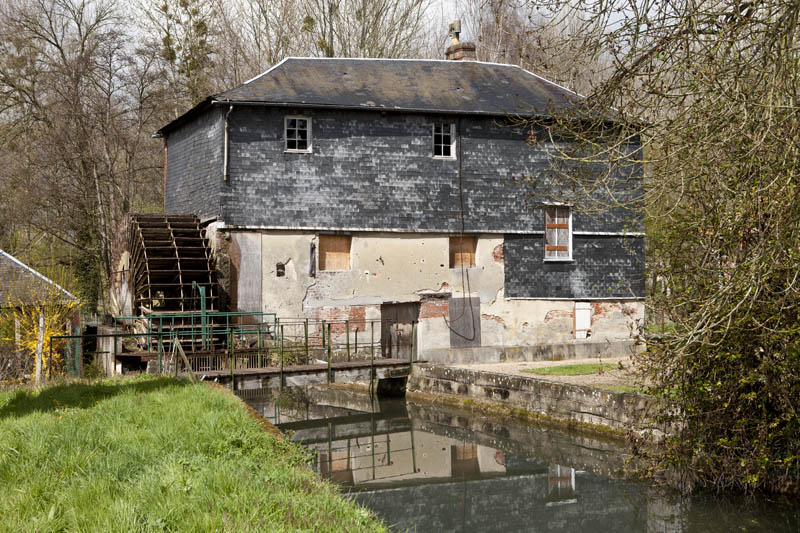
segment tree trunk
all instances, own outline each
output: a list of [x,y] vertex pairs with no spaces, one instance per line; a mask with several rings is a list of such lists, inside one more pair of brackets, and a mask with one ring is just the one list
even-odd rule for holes
[[21,332],[21,327],[19,319],[16,315],[14,318],[14,328],[15,346],[15,350],[18,354],[22,349]]
[[36,387],[40,386],[42,381],[43,359],[44,331],[44,311],[40,311],[39,315],[38,336],[36,349],[35,372],[35,378],[34,383]]

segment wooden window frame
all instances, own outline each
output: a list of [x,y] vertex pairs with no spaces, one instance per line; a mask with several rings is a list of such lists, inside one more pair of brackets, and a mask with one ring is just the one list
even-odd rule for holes
[[[352,235],[326,234],[319,234],[318,237],[317,270],[320,272],[339,272],[352,270]],[[346,238],[348,242],[348,248],[347,253],[348,259],[347,264],[347,268],[328,268],[327,261],[327,254],[330,249],[323,245],[323,240],[328,239],[342,239]]]
[[[477,236],[471,235],[463,235],[459,236],[451,236],[448,240],[448,265],[450,269],[467,268],[475,268],[477,264]],[[456,255],[466,253],[459,247],[454,247],[454,241],[463,241],[466,240],[470,240],[472,244],[471,256],[472,258],[470,265],[457,264]]]
[[[437,159],[456,159],[456,145],[455,124],[453,123],[441,122],[432,123],[431,129],[432,135],[432,143],[433,157]],[[443,155],[445,146],[449,146],[450,155]],[[449,136],[450,142],[449,144],[444,143],[445,136]],[[443,131],[440,133],[436,133],[436,128],[441,127]],[[442,147],[441,153],[437,155],[437,148]],[[437,136],[441,136],[442,142],[437,142]],[[448,133],[443,132],[445,127],[449,129]]]
[[[544,216],[544,223],[545,229],[543,237],[544,245],[544,261],[549,262],[568,262],[573,261],[573,232],[572,217],[573,211],[571,206],[562,204],[551,204],[543,206]],[[557,230],[556,233],[556,244],[549,244],[547,238],[547,229],[568,229],[568,242],[565,244],[557,242]],[[558,211],[562,209],[566,209],[568,213],[567,217],[568,221],[567,225],[561,224],[547,224],[547,209],[555,209],[555,219],[558,219]],[[560,251],[567,251],[568,255],[565,257],[549,256],[547,252],[557,252]]]
[[[284,118],[284,148],[286,153],[312,153],[313,144],[312,127],[312,118],[304,115],[286,115]],[[305,149],[289,148],[289,120],[305,120],[307,125],[306,129],[307,135],[306,142],[307,140],[307,148]],[[301,128],[294,127],[293,130],[300,130]]]

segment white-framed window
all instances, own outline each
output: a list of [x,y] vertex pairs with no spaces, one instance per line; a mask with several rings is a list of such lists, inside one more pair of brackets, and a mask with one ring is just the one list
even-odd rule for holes
[[569,206],[555,205],[544,206],[545,218],[545,248],[544,259],[547,261],[568,261],[572,260],[572,214]]
[[444,158],[455,158],[455,128],[453,123],[433,123],[433,156]]
[[308,153],[312,151],[312,137],[311,118],[304,116],[285,116],[285,150],[288,152],[295,152]]

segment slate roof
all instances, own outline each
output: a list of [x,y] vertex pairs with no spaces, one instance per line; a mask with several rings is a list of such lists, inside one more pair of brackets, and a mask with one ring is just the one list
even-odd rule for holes
[[0,308],[21,304],[32,304],[47,298],[52,287],[56,288],[64,301],[76,301],[76,297],[40,273],[26,265],[11,255],[0,249]]
[[209,98],[158,131],[162,134],[203,108],[214,103],[288,105],[337,108],[492,115],[550,115],[553,110],[568,107],[581,99],[576,93],[514,65],[469,61],[385,59],[297,58],[289,57],[267,71],[240,86]]

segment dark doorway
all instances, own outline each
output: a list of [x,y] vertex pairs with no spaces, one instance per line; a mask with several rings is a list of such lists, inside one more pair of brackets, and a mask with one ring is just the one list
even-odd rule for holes
[[381,318],[382,322],[381,333],[381,352],[383,357],[400,358],[410,358],[412,343],[412,324],[418,321],[420,305],[418,301],[408,303],[381,304]]

